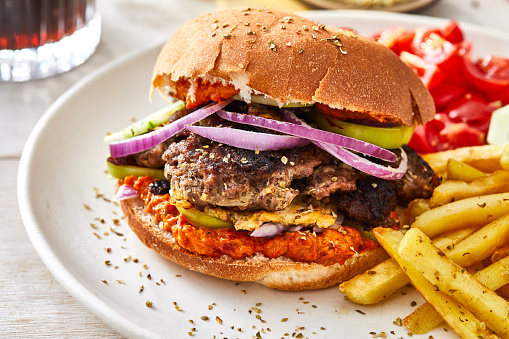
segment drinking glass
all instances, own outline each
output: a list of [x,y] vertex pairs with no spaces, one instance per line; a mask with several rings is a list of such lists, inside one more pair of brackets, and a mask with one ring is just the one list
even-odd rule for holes
[[95,52],[100,40],[101,27],[100,16],[96,10],[95,0],[0,0],[0,81],[24,81],[45,78],[52,75],[65,72],[81,64]]

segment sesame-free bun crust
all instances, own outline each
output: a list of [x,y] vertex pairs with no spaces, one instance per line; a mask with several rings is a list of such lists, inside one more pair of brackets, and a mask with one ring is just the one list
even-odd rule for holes
[[205,80],[226,81],[242,91],[247,89],[267,96],[281,103],[296,102],[307,104],[321,103],[334,108],[364,113],[370,116],[408,125],[430,121],[435,113],[433,99],[416,74],[400,60],[398,56],[375,40],[360,36],[352,32],[321,25],[293,14],[272,10],[227,10],[201,16],[183,25],[165,44],[158,58],[153,71],[152,91],[156,88],[164,89],[171,93],[178,80],[195,80],[200,78]]
[[140,198],[120,201],[123,213],[131,229],[146,246],[151,248],[165,258],[184,267],[204,274],[235,281],[252,281],[274,289],[296,291],[326,288],[343,282],[363,272],[379,263],[388,257],[385,251],[381,248],[359,254],[348,260],[343,265],[337,264],[326,266],[314,263],[306,263],[296,262],[287,258],[270,259],[260,255],[244,259],[235,260],[225,255],[219,258],[212,258],[194,254],[175,244],[171,233],[164,230],[155,223],[151,215],[144,211],[143,203]]

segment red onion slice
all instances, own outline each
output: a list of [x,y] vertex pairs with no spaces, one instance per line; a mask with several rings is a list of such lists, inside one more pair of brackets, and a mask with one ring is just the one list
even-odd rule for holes
[[283,231],[287,226],[285,226],[279,223],[265,223],[257,229],[251,232],[249,236],[256,237],[271,237],[282,233]]
[[[379,178],[390,180],[394,180],[401,179],[407,171],[407,155],[401,147],[401,160],[398,168],[393,168],[389,166],[383,166],[372,162],[365,158],[359,156],[339,146],[326,143],[313,141],[316,145],[329,153],[345,163],[361,171]],[[287,110],[283,110],[283,117],[291,123],[301,126],[309,126],[302,120],[297,117],[291,112]]]
[[251,150],[267,151],[268,150],[286,149],[305,146],[305,145],[309,144],[309,140],[292,136],[284,135],[278,135],[263,133],[241,130],[233,128],[219,127],[188,126],[185,128],[192,132],[217,142],[222,143],[236,147]]
[[[353,150],[384,160],[393,162],[398,158],[395,154],[386,149],[380,147],[360,140],[313,128],[306,124],[298,124],[290,122],[263,118],[258,116],[229,112],[222,110],[215,112],[222,118],[234,122],[256,126],[269,129],[304,138],[314,142],[325,143],[331,145],[343,147]],[[292,115],[297,119],[295,115],[287,110],[283,110],[285,115]]]
[[132,187],[128,185],[123,184],[118,188],[117,192],[113,198],[111,199],[114,201],[118,201],[130,199],[138,197],[138,194],[136,190]]
[[401,179],[407,171],[407,155],[401,147],[401,160],[399,166],[395,168],[374,163],[365,158],[359,156],[341,147],[336,146],[324,143],[319,143],[315,142],[316,145],[329,153],[345,163],[365,173],[382,179],[393,180]]
[[151,148],[163,142],[182,130],[187,126],[203,119],[216,112],[230,103],[234,99],[229,99],[219,103],[212,103],[185,116],[163,127],[146,134],[120,141],[117,141],[110,143],[110,153],[113,158],[121,157],[143,151]]

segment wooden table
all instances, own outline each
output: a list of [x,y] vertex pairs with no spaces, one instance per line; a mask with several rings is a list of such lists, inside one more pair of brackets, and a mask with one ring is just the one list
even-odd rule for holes
[[[18,338],[37,337],[98,337],[117,338],[121,336],[97,318],[68,294],[48,271],[32,246],[23,226],[17,203],[16,180],[19,161],[25,141],[36,122],[53,101],[84,76],[104,65],[133,51],[140,50],[166,40],[173,31],[184,22],[201,14],[221,8],[237,6],[270,7],[271,3],[292,10],[306,9],[304,5],[293,0],[274,1],[262,0],[254,1],[200,0],[174,1],[144,0],[98,0],[98,7],[102,17],[102,34],[101,43],[96,53],[83,65],[65,74],[43,80],[24,83],[0,83],[0,191],[0,337]],[[450,18],[505,30],[509,33],[509,0],[441,0],[415,13],[419,14]]]

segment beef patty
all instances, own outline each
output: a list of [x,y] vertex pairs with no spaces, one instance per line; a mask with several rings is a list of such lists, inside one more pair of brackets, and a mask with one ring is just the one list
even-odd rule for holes
[[291,186],[293,181],[311,176],[315,167],[323,163],[328,163],[332,160],[330,155],[311,144],[303,147],[285,150],[263,151],[258,152],[237,148],[211,141],[193,133],[189,133],[187,138],[169,146],[163,157],[166,162],[165,173],[171,182],[174,198],[189,201],[198,208],[202,208],[208,205],[230,207],[235,207],[242,210],[281,210],[288,206],[299,191]]

